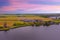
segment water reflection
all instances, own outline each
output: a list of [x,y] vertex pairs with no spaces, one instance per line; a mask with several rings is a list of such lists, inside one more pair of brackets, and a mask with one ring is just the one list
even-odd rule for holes
[[60,40],[60,25],[57,25],[53,24],[55,25],[44,26],[42,25],[37,27],[35,26],[33,27],[31,26],[18,28],[9,30],[10,31],[0,31],[0,40]]

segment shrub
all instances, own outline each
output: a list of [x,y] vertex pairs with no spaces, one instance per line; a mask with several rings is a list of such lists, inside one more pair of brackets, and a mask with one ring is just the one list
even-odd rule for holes
[[45,21],[43,25],[46,26],[50,26],[50,23],[47,21]]
[[4,28],[1,30],[6,31],[10,30],[8,29],[10,28]]
[[38,22],[35,23],[36,26],[40,26],[41,24]]
[[0,26],[0,29],[4,27]]
[[13,26],[19,26],[19,27],[23,26],[27,26],[29,24],[23,23],[14,23]]

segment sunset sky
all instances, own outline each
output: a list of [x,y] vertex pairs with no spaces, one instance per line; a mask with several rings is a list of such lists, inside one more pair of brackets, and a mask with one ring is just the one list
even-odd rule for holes
[[0,0],[0,13],[60,13],[60,0]]

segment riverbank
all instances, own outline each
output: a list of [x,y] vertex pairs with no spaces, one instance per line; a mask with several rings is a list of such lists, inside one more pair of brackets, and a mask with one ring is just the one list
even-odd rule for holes
[[7,26],[7,28],[4,28],[4,26],[0,26],[0,31],[7,31],[11,29],[22,27],[30,26],[34,27],[35,25],[37,27],[42,25],[45,26],[49,26],[55,24],[59,24],[60,22],[58,21],[59,22],[55,21],[44,21],[40,22],[17,22],[15,23],[11,26]]
[[[13,16],[9,15],[10,16],[7,15],[5,16],[0,16],[0,30],[2,31],[9,30],[15,28],[23,27],[28,26],[42,26],[40,25],[48,26],[54,24],[59,24],[60,23],[60,19],[56,20],[58,19],[52,20],[54,19],[49,18],[46,16],[41,16],[31,15],[27,15],[23,16],[22,14],[22,16],[18,15],[20,16],[12,15]],[[5,24],[5,25],[4,26],[4,24]]]

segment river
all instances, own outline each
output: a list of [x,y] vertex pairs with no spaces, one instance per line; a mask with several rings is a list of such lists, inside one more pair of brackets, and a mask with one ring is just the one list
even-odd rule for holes
[[35,27],[30,26],[28,27],[24,27],[13,29],[12,29],[8,31],[0,31],[0,40],[60,40],[60,25],[52,25],[50,26],[41,26],[37,27],[33,26]]

